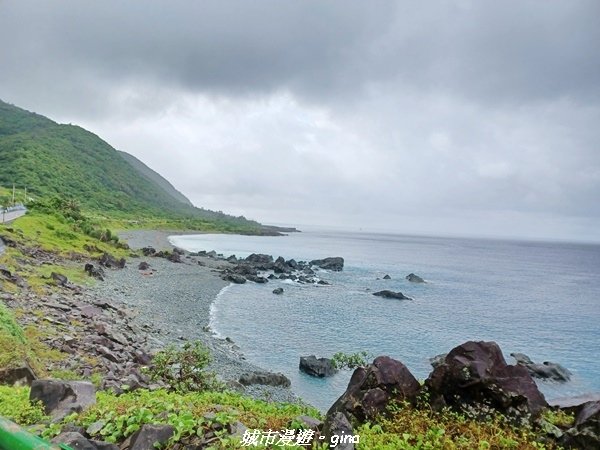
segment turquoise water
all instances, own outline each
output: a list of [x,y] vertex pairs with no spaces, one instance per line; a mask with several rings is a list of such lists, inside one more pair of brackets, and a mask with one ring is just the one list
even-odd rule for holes
[[[346,261],[344,271],[339,273],[321,272],[319,276],[331,282],[331,286],[315,286],[276,281],[263,285],[248,283],[224,288],[213,306],[211,326],[219,335],[233,338],[249,360],[269,370],[282,372],[291,379],[293,390],[307,401],[326,410],[345,389],[350,375],[346,371],[328,379],[315,379],[298,371],[298,362],[301,355],[329,356],[338,351],[350,353],[365,350],[374,355],[386,354],[403,361],[418,378],[426,378],[431,369],[427,358],[446,351],[467,340],[494,340],[501,346],[508,362],[511,352],[525,352],[535,361],[555,361],[569,368],[575,374],[569,383],[540,382],[539,386],[548,398],[600,392],[600,245],[457,239],[358,233],[304,232],[282,237],[257,237],[222,235],[175,236],[170,239],[174,244],[191,251],[210,250],[244,257],[254,252],[305,260],[342,255]],[[374,297],[371,293],[382,289],[400,290],[415,301],[403,301]],[[412,271],[427,280],[426,284],[411,284],[403,278]],[[272,289],[282,286],[286,290],[283,296],[272,295]],[[392,280],[380,279],[388,273]]]

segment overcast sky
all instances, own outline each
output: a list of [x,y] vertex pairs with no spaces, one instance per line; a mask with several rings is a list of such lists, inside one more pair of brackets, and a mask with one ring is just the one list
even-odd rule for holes
[[600,241],[600,1],[457,0],[437,1],[226,1],[59,1],[0,0],[0,99],[66,123],[78,124],[101,136],[114,147],[134,155],[167,178],[196,205],[272,223],[325,225],[424,234],[527,237]]

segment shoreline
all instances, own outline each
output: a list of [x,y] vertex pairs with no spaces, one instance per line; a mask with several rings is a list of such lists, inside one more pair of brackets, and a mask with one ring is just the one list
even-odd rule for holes
[[[129,258],[128,263],[124,269],[106,271],[106,279],[91,289],[97,293],[114,298],[136,311],[133,320],[138,326],[149,330],[150,339],[157,350],[170,344],[180,344],[184,342],[198,340],[205,344],[212,354],[211,368],[220,378],[241,390],[241,386],[237,381],[243,373],[268,371],[247,361],[231,339],[218,337],[210,328],[211,310],[220,292],[231,284],[219,276],[219,269],[231,266],[228,262],[200,256],[190,256],[186,254],[182,259],[182,263],[174,263],[163,258],[149,257]],[[171,250],[175,247],[168,240],[169,235],[197,234],[193,232],[173,232],[153,230],[123,231],[118,235],[134,249],[151,246],[158,250]],[[302,400],[289,388],[260,385],[252,385],[243,387],[243,392],[255,398],[272,401],[298,402]],[[150,270],[140,271],[137,266],[142,261],[149,263]]]

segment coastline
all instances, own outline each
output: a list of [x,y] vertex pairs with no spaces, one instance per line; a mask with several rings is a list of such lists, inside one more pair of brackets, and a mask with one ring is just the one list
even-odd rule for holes
[[[157,350],[167,345],[197,340],[202,342],[210,349],[213,359],[210,368],[223,380],[241,388],[237,381],[243,373],[267,371],[248,362],[231,339],[217,337],[209,328],[211,308],[219,293],[230,284],[220,278],[218,270],[229,266],[228,262],[205,257],[187,255],[182,257],[182,263],[174,263],[163,258],[144,257],[130,258],[124,269],[107,271],[105,280],[91,289],[101,295],[114,298],[135,311],[133,322],[149,332],[151,343]],[[170,250],[174,248],[168,240],[169,236],[177,234],[196,234],[190,233],[144,230],[136,230],[119,233],[120,238],[128,242],[132,249],[136,249],[151,246],[158,250]],[[251,385],[244,388],[243,393],[262,400],[294,402],[301,399],[289,388],[264,385]],[[151,269],[141,272],[137,266],[142,261],[149,263]]]

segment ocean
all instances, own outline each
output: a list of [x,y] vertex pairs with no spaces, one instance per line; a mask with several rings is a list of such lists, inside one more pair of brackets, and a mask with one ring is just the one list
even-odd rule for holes
[[[225,287],[214,302],[211,314],[211,327],[219,336],[233,339],[248,360],[268,370],[283,373],[291,379],[293,391],[308,402],[325,411],[344,391],[351,373],[345,370],[330,378],[318,379],[299,372],[299,356],[331,357],[336,352],[352,353],[366,350],[371,356],[388,355],[403,362],[417,378],[425,379],[431,370],[428,358],[447,351],[468,340],[497,341],[508,362],[513,363],[510,352],[524,352],[536,362],[551,361],[567,367],[574,375],[568,383],[538,381],[538,385],[548,399],[600,391],[600,245],[426,237],[366,233],[311,231],[279,237],[223,235],[191,235],[170,237],[172,244],[190,251],[214,250],[227,256],[245,257],[252,253],[262,253],[307,261],[332,256],[344,256],[345,266],[342,272],[318,272],[321,278],[330,282],[331,286],[318,286],[275,280],[265,284],[249,283]],[[375,297],[372,293],[384,289],[399,291],[414,299],[405,301]],[[425,278],[425,284],[409,283],[404,277],[411,272]],[[284,287],[284,295],[271,294],[275,287]]]

